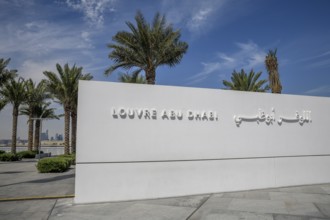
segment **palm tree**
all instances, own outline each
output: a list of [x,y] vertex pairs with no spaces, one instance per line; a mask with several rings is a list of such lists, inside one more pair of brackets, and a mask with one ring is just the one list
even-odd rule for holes
[[[29,117],[27,118],[29,118],[27,122],[28,124],[28,150],[32,150],[32,147],[29,145],[31,144],[30,141],[32,138],[32,145],[33,147],[33,128],[34,122],[33,124],[34,120],[32,119],[33,117],[33,112],[30,108],[30,107],[25,105],[23,106],[19,109],[19,114],[21,115],[25,115]],[[32,132],[32,136],[31,138],[31,134]],[[32,129],[31,127],[32,124]]]
[[141,70],[137,70],[139,71],[135,71],[131,74],[127,73],[120,73],[119,76],[118,80],[121,82],[128,83],[129,83],[146,84],[147,82],[144,76],[140,76],[139,74]]
[[[42,102],[34,106],[33,111],[33,117],[39,119],[36,119],[35,128],[34,143],[33,150],[38,150],[40,146],[40,138],[41,120],[44,119],[59,119],[59,118],[55,113],[55,108],[49,108],[50,102]],[[29,108],[24,109],[28,111],[29,111]]]
[[268,54],[266,55],[265,62],[266,68],[268,72],[269,76],[269,85],[271,89],[272,93],[281,93],[282,89],[282,87],[278,70],[278,63],[276,53],[277,53],[277,49],[273,50],[269,50]]
[[33,146],[33,125],[34,121],[32,118],[34,117],[35,113],[35,108],[36,106],[40,106],[45,100],[50,98],[50,94],[46,92],[46,84],[44,80],[43,80],[36,85],[30,78],[26,83],[26,93],[27,95],[26,104],[27,105],[22,108],[21,109],[21,114],[24,114],[28,116],[28,150],[32,150]]
[[78,90],[78,82],[84,75],[80,72],[82,72],[82,67],[77,67],[74,65],[71,69],[68,64],[65,64],[63,68],[58,64],[56,64],[58,75],[52,72],[48,71],[44,71],[44,75],[48,78],[47,81],[47,86],[49,91],[54,97],[57,101],[63,105],[64,111],[64,124],[65,122],[64,131],[65,136],[64,139],[65,154],[69,154],[70,152],[69,139],[70,141],[70,116],[72,109],[74,103],[76,98],[76,94]]
[[7,69],[7,65],[8,65],[11,59],[4,60],[2,57],[0,60],[0,88],[8,81],[15,78],[17,75],[17,70],[9,70]]
[[255,73],[252,69],[248,74],[248,76],[242,68],[241,72],[237,72],[234,70],[231,77],[231,82],[224,80],[223,81],[223,85],[226,86],[226,89],[234,90],[247,91],[260,92],[264,92],[268,90],[269,89],[268,85],[263,85],[268,81],[266,80],[259,80],[260,75],[261,77],[262,72]]
[[0,111],[4,108],[7,103],[6,102],[6,101],[1,98],[0,101]]
[[1,91],[2,96],[4,97],[5,101],[11,103],[13,107],[13,111],[12,113],[13,117],[12,130],[12,142],[11,151],[12,153],[16,153],[16,149],[17,131],[17,122],[19,111],[19,106],[23,103],[25,102],[26,98],[25,86],[25,82],[23,78],[20,78],[16,81],[13,79],[3,85],[3,87]]
[[[7,67],[8,63],[9,65],[10,59],[10,58],[6,60],[5,61],[2,57],[0,60],[0,90],[1,92],[1,89],[4,84],[12,79],[14,79],[17,75],[17,70],[8,70]],[[4,96],[3,98],[0,92],[0,112],[7,104],[6,100],[4,100]]]
[[76,151],[76,147],[77,129],[77,112],[78,96],[77,98],[74,102],[72,106],[70,115],[71,117],[71,145],[72,153],[75,153]]
[[188,44],[186,42],[180,41],[180,30],[174,30],[172,25],[167,25],[165,15],[161,16],[158,12],[154,17],[152,25],[148,24],[140,11],[138,11],[135,17],[136,26],[130,22],[126,22],[131,32],[123,31],[118,32],[112,39],[115,43],[108,44],[108,47],[112,50],[108,57],[115,63],[104,72],[108,75],[118,68],[131,69],[129,68],[136,67],[144,71],[148,84],[155,84],[156,72],[156,67],[164,65],[168,65],[172,67],[179,63],[186,52],[188,48]]
[[[33,79],[28,79],[30,80],[26,81],[26,88],[27,98],[26,103],[28,106],[29,111],[27,112],[28,118],[28,150],[30,150],[31,152],[33,145],[33,118],[32,120],[33,114],[33,108],[36,103],[35,103],[36,101],[34,96],[35,90],[35,83],[31,80]],[[21,111],[21,113],[24,113],[24,111]]]
[[[71,108],[71,143],[72,153],[75,153],[76,151],[76,147],[77,129],[77,116],[78,98],[78,85],[77,85],[75,93],[73,94],[74,98]],[[80,80],[90,80],[94,77],[93,76],[89,74],[85,74],[80,77]]]

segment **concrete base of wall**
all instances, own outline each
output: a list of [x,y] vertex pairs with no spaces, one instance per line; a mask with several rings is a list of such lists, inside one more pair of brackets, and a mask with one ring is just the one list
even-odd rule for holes
[[76,170],[75,203],[87,203],[113,201],[121,201],[147,199],[170,197],[223,192],[299,185],[325,183],[330,181],[329,169],[330,165],[330,155],[324,156],[308,156],[261,158],[216,160],[151,162],[117,163],[81,163],[76,165]]

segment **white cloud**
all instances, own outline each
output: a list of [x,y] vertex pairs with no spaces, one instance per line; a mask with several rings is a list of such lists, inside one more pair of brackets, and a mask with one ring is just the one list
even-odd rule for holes
[[25,60],[19,68],[19,75],[26,79],[32,78],[31,79],[36,82],[39,82],[40,80],[45,78],[43,74],[44,71],[51,71],[56,72],[56,63],[64,64],[65,61],[60,59],[52,59],[50,60],[37,61],[33,60]]
[[266,54],[266,52],[256,44],[254,42],[250,41],[247,43],[236,43],[240,50],[236,53],[232,55],[236,58],[236,62],[234,67],[250,69],[255,67],[261,64],[263,64]]
[[198,73],[188,79],[190,84],[194,84],[202,81],[207,78],[214,73],[218,73],[223,79],[225,74],[229,74],[235,69],[237,70],[244,69],[248,71],[251,69],[261,68],[264,62],[265,57],[267,53],[260,47],[255,43],[251,41],[245,43],[236,43],[238,50],[231,54],[226,54],[218,51],[216,58],[215,56],[215,61],[211,62],[202,62],[203,69]]
[[88,32],[82,32],[80,37],[72,33],[76,32],[80,33],[79,29],[78,29],[69,25],[65,26],[47,22],[45,21],[35,21],[20,25],[18,24],[14,24],[8,23],[5,28],[4,26],[5,32],[0,35],[0,41],[2,42],[0,45],[0,50],[4,53],[11,53],[15,52],[22,53],[29,57],[36,56],[43,56],[48,53],[60,50],[88,49],[92,47]]
[[90,65],[91,69],[98,67],[104,67],[102,71],[99,69],[90,73],[101,75],[106,68],[104,65],[104,60],[108,61],[107,54],[102,51],[106,51],[106,47],[96,53],[97,47],[95,38],[99,38],[99,33],[86,29],[82,26],[76,25],[70,23],[66,24],[57,24],[41,20],[23,23],[15,22],[17,23],[8,22],[4,27],[5,31],[0,33],[0,51],[8,57],[12,57],[11,67],[18,70],[19,75],[25,78],[31,78],[34,80],[39,81],[43,76],[42,72],[46,70],[50,70],[54,69],[57,62],[62,65],[68,63],[71,65],[76,64],[80,66],[84,66],[84,72]]
[[86,31],[84,31],[81,33],[81,37],[87,42],[91,42],[90,37],[90,33]]
[[89,58],[89,55],[85,55],[77,60],[74,54],[69,54],[64,57],[60,55],[55,56],[50,58],[40,59],[28,59],[23,61],[21,65],[17,67],[19,75],[26,79],[31,78],[33,81],[38,82],[43,79],[45,79],[43,72],[46,71],[51,71],[57,73],[56,65],[57,63],[62,66],[68,63],[71,68],[74,64],[79,67],[83,66],[83,73],[89,73],[94,74],[96,70],[100,69],[104,71],[107,66],[94,66],[97,65],[97,59],[94,59],[92,64],[87,63],[86,60],[92,60],[92,58]]
[[189,78],[189,84],[194,84],[202,81],[207,78],[210,74],[220,69],[221,67],[221,63],[217,62],[205,63],[202,62],[201,64],[203,65],[203,70],[197,74]]
[[319,61],[316,61],[313,63],[307,66],[310,68],[317,68],[330,67],[330,58],[322,60]]
[[329,96],[330,94],[330,85],[324,85],[326,86],[322,86],[306,91],[305,94],[312,95],[320,95]]
[[196,12],[196,14],[192,16],[190,20],[188,21],[187,25],[189,30],[193,32],[195,31],[199,31],[205,24],[210,16],[214,10],[210,7],[206,8],[203,8]]
[[19,7],[17,8],[32,6],[34,5],[34,0],[27,0],[29,1],[25,0],[1,0],[0,2],[0,6],[6,7],[10,6]]
[[308,63],[307,67],[311,68],[328,67],[330,66],[330,51],[327,51],[320,54],[316,55],[300,60],[300,62],[307,63]]
[[199,35],[207,30],[211,27],[213,22],[215,18],[221,16],[221,9],[223,9],[228,0],[207,0],[201,1],[183,0],[179,1],[173,0],[163,0],[162,5],[163,11],[166,11],[166,15],[170,22],[176,25],[183,26],[187,28],[191,33]]
[[227,54],[222,53],[218,53],[218,57],[221,59],[222,59],[227,62],[231,63],[235,62],[235,59],[226,55]]
[[115,0],[66,0],[66,4],[71,8],[77,11],[83,12],[85,20],[89,23],[94,26],[99,27],[103,26],[104,18],[104,13],[107,11],[115,11],[114,6]]

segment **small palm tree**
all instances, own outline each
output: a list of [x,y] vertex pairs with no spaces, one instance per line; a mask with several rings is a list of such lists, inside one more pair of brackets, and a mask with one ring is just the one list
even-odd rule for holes
[[147,82],[144,76],[140,76],[139,73],[142,71],[141,70],[135,71],[131,74],[127,73],[120,73],[119,76],[118,80],[121,82],[128,83],[129,83],[146,84]]
[[[34,120],[32,119],[33,117],[33,112],[27,105],[23,105],[19,110],[19,114],[22,115],[28,116],[28,118],[29,118],[27,122],[28,124],[28,150],[32,150],[32,148],[30,145],[30,141],[32,138],[32,145],[33,147],[33,130]],[[31,134],[32,132],[32,136],[31,138]],[[31,127],[32,124],[32,129]]]
[[11,79],[10,81],[4,84],[1,93],[4,98],[6,102],[11,103],[13,107],[13,111],[12,113],[13,117],[12,128],[12,140],[11,153],[16,153],[17,130],[17,121],[19,113],[19,109],[20,105],[24,103],[26,99],[25,82],[23,78],[19,78],[18,80]]
[[[33,144],[33,126],[34,120],[32,119],[35,113],[34,111],[36,106],[40,106],[45,100],[50,98],[50,94],[46,92],[46,84],[44,80],[42,80],[37,86],[30,78],[26,83],[26,93],[27,97],[26,102],[26,106],[23,107],[23,112],[21,109],[21,114],[24,114],[28,116],[28,150],[32,150]],[[28,108],[28,111],[25,109]]]
[[70,117],[74,103],[77,100],[78,82],[84,76],[82,73],[82,67],[77,67],[74,65],[71,69],[67,63],[63,68],[60,64],[56,64],[58,74],[48,71],[44,71],[44,75],[48,78],[47,83],[48,90],[61,105],[62,103],[64,110],[64,140],[65,154],[70,154]]
[[264,84],[268,81],[266,80],[259,80],[260,75],[261,77],[262,72],[255,73],[252,69],[249,73],[250,74],[246,74],[244,70],[242,68],[241,72],[237,72],[234,70],[231,77],[231,82],[224,80],[223,79],[223,84],[226,88],[227,89],[234,90],[247,91],[260,92],[264,92],[268,90],[269,89],[268,85]]
[[55,113],[55,108],[49,108],[49,107],[51,103],[49,102],[43,102],[34,106],[33,113],[33,117],[39,119],[36,119],[35,128],[34,143],[33,150],[38,150],[40,146],[40,134],[41,124],[43,119],[59,119],[59,118]]
[[276,53],[277,53],[277,49],[273,50],[269,50],[269,51],[265,59],[265,63],[269,76],[269,85],[271,89],[272,93],[281,93],[282,89],[281,81],[280,80],[280,76],[278,70],[278,63]]
[[180,41],[181,33],[180,35],[180,30],[174,30],[172,26],[167,24],[166,21],[165,15],[161,16],[158,12],[155,16],[152,24],[147,23],[142,13],[138,11],[135,17],[136,25],[135,25],[130,22],[126,22],[131,32],[123,31],[118,32],[113,38],[114,43],[109,44],[108,47],[112,50],[108,57],[115,63],[104,72],[108,75],[118,68],[123,68],[128,69],[135,67],[144,71],[148,84],[155,84],[156,72],[157,67],[164,65],[168,65],[172,67],[179,63],[186,52],[188,48],[188,43]]

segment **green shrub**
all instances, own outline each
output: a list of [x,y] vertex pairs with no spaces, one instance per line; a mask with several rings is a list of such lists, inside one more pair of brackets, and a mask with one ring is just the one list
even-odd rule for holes
[[16,153],[21,156],[23,158],[35,158],[36,153],[37,155],[36,151],[23,151]]
[[52,157],[54,158],[44,158],[38,161],[37,166],[38,171],[41,173],[53,173],[64,172],[68,170],[71,164],[70,165],[70,161],[64,158],[56,157]]
[[6,151],[0,150],[0,154],[2,154],[6,153]]
[[71,154],[67,155],[63,154],[65,155],[60,155],[56,156],[59,158],[63,158],[69,160],[70,164],[73,165],[75,164],[75,154]]
[[[40,153],[39,152],[38,150],[33,150],[31,151],[22,151],[17,153],[17,154],[22,156],[22,158],[35,158],[36,154]],[[44,151],[40,151],[41,155],[43,152]]]
[[[32,150],[32,152],[36,152],[34,153],[39,154],[39,151],[37,150]],[[45,152],[41,151],[40,150],[40,154],[43,154]]]
[[11,153],[2,153],[4,154],[0,154],[0,161],[18,161],[22,159],[22,157],[20,155]]

